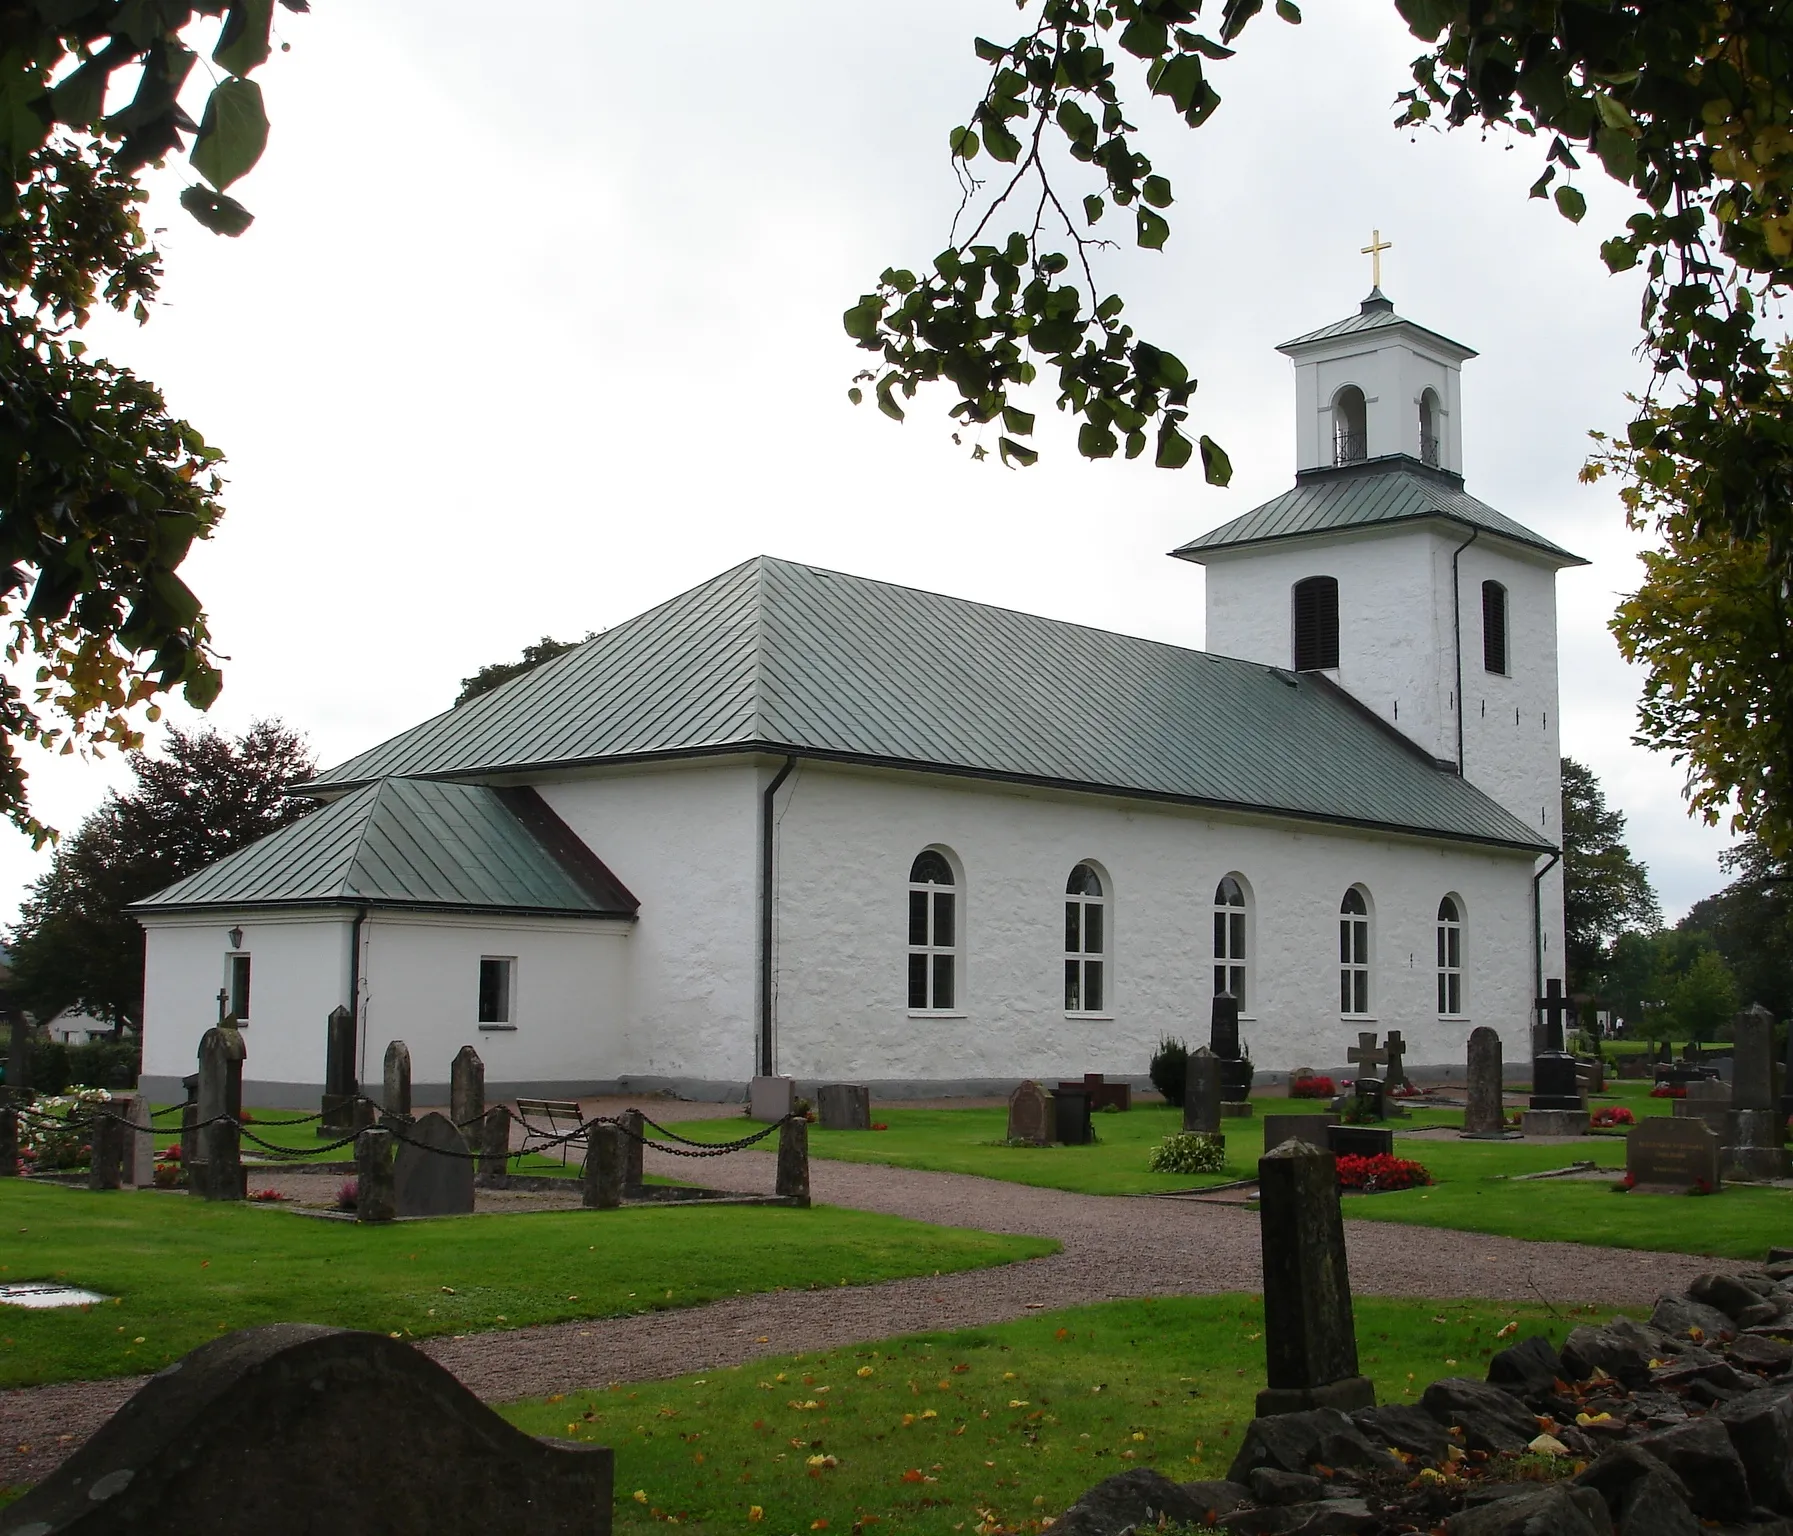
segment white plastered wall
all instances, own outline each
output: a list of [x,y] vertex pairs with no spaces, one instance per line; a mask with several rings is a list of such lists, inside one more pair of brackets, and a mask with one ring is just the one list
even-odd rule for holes
[[1460,367],[1408,339],[1405,332],[1379,332],[1363,338],[1343,338],[1325,351],[1306,352],[1296,363],[1297,457],[1300,471],[1334,466],[1333,400],[1347,384],[1361,388],[1366,400],[1366,455],[1370,460],[1403,453],[1416,460],[1421,457],[1419,402],[1428,388],[1438,397],[1439,467],[1461,473]]
[[[1227,873],[1241,874],[1251,894],[1251,971],[1243,1032],[1261,1069],[1341,1066],[1358,1030],[1402,1030],[1410,1064],[1462,1064],[1470,1029],[1484,1023],[1500,1029],[1509,1059],[1520,1059],[1529,1039],[1531,859],[1465,845],[1225,817],[1176,807],[994,785],[975,780],[802,765],[779,796],[776,911],[777,1069],[803,1080],[960,1083],[1105,1072],[1138,1078],[1164,1033],[1205,1044],[1212,996],[1212,893]],[[927,846],[947,849],[963,872],[958,1016],[911,1015],[905,1003],[906,887],[911,861]],[[1064,882],[1077,862],[1095,862],[1110,890],[1109,1016],[1067,1017],[1063,1004]],[[1366,887],[1372,903],[1373,1018],[1341,1018],[1337,963],[1339,902],[1353,883]],[[1466,1015],[1442,1021],[1436,1012],[1435,918],[1441,896],[1456,893],[1466,914]]]

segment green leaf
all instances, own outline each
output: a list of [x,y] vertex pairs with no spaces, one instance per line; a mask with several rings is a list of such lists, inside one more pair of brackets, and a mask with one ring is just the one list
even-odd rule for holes
[[91,127],[102,115],[108,75],[107,68],[96,58],[77,69],[50,92],[52,110],[57,121],[79,127]]
[[999,441],[999,453],[1003,463],[1008,465],[1011,461],[1023,468],[1032,466],[1038,459],[1037,451],[1017,442],[1006,436],[1000,436]]
[[234,199],[204,186],[195,185],[182,190],[179,202],[200,224],[216,233],[236,237],[245,232],[253,222],[253,215]]
[[1142,194],[1144,201],[1157,208],[1169,207],[1174,201],[1170,182],[1162,176],[1153,175],[1146,178],[1142,187]]
[[979,138],[975,130],[964,126],[953,129],[949,137],[950,152],[954,156],[968,161],[976,158],[980,148]]
[[1020,154],[1021,146],[1019,139],[999,120],[987,117],[984,121],[984,146],[995,159],[1004,163],[1014,163]]
[[1103,198],[1094,194],[1084,196],[1083,207],[1087,221],[1092,225],[1099,221],[1105,210],[1105,204]]
[[1640,253],[1630,242],[1621,237],[1614,237],[1603,242],[1600,249],[1602,259],[1612,273],[1617,273],[1629,270],[1637,265]]
[[887,375],[877,383],[876,392],[879,410],[889,418],[898,422],[905,421],[905,413],[902,408],[896,401],[892,392],[899,376],[893,373]]
[[211,59],[233,76],[244,77],[268,59],[270,52],[269,38],[273,0],[232,0]]
[[1097,132],[1095,120],[1074,100],[1068,97],[1061,101],[1056,116],[1057,124],[1073,143],[1091,145],[1095,143]]
[[848,334],[863,345],[875,345],[884,310],[884,302],[878,294],[862,295],[858,304],[847,310],[843,316],[843,325]]
[[1162,249],[1167,241],[1171,227],[1163,217],[1147,208],[1142,207],[1137,210],[1137,242],[1140,247],[1148,249]]
[[210,95],[189,160],[197,171],[221,191],[245,174],[256,164],[266,147],[269,126],[259,85],[249,80],[231,78],[219,83]]
[[1170,45],[1169,30],[1164,22],[1151,15],[1136,15],[1123,30],[1119,40],[1121,47],[1141,58],[1157,58],[1166,52]]
[[1288,23],[1298,25],[1302,22],[1302,15],[1298,7],[1290,0],[1276,0],[1275,9],[1279,18]]
[[857,406],[863,403],[863,391],[857,386],[851,386],[848,391],[848,397],[851,403]]
[[1208,483],[1217,487],[1226,487],[1230,482],[1233,472],[1230,460],[1224,450],[1204,433],[1199,440],[1205,479]]
[[1175,470],[1187,465],[1193,454],[1193,445],[1177,429],[1174,424],[1166,423],[1160,430],[1154,464],[1159,468]]
[[1007,56],[1007,50],[1000,45],[979,37],[975,39],[974,46],[977,56],[986,63],[995,63]]
[[1079,430],[1078,445],[1079,451],[1085,458],[1096,459],[1112,457],[1119,447],[1119,442],[1114,433],[1106,427],[1087,422]]
[[1009,431],[1025,435],[1033,432],[1035,424],[1035,415],[1012,406],[1004,406],[1002,413],[1004,425]]
[[1586,213],[1586,202],[1582,194],[1574,186],[1565,185],[1557,188],[1554,198],[1558,211],[1572,222],[1579,223]]

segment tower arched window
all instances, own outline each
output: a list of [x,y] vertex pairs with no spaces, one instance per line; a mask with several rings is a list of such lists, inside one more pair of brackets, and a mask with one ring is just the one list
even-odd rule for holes
[[1313,576],[1296,583],[1292,594],[1293,664],[1296,671],[1335,669],[1339,666],[1339,600],[1337,579],[1327,576]]
[[1355,886],[1346,892],[1340,907],[1339,925],[1340,945],[1340,985],[1341,1013],[1345,1015],[1367,1015],[1370,1011],[1370,942],[1368,905],[1363,891]]
[[908,951],[908,998],[911,1011],[946,1011],[954,1008],[957,992],[957,961],[959,954],[959,917],[955,876],[951,865],[941,852],[929,848],[914,859],[909,878]]
[[1106,1009],[1106,892],[1099,873],[1087,862],[1075,866],[1067,881],[1065,899],[1065,954],[1064,961],[1065,1007],[1066,1013],[1099,1013]]
[[1241,1012],[1247,1009],[1247,900],[1242,884],[1235,876],[1229,875],[1220,881],[1215,891],[1213,917],[1213,986],[1215,995],[1229,994],[1238,999]]
[[1439,397],[1434,390],[1428,388],[1422,392],[1419,403],[1420,455],[1423,463],[1436,468],[1441,464],[1440,404]]
[[1345,385],[1334,395],[1332,405],[1335,466],[1361,462],[1367,458],[1367,404],[1362,390],[1354,385]]
[[1457,1016],[1463,1013],[1463,973],[1462,958],[1463,924],[1462,909],[1454,897],[1447,895],[1441,900],[1437,915],[1437,987],[1438,1009],[1441,1016]]
[[1485,669],[1489,672],[1505,675],[1509,672],[1508,619],[1507,589],[1500,582],[1489,580],[1482,584],[1483,643]]

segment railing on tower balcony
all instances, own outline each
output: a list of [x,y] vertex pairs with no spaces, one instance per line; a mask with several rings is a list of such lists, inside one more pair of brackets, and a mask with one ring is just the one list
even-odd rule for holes
[[1439,439],[1435,433],[1422,432],[1420,443],[1420,455],[1423,463],[1430,467],[1439,467],[1441,450]]
[[1367,432],[1336,432],[1334,439],[1334,464],[1338,466],[1361,462],[1367,458]]

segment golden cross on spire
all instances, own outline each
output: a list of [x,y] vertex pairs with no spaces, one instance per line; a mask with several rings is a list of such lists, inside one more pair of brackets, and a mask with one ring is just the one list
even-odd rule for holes
[[1371,255],[1373,266],[1373,287],[1380,289],[1381,269],[1380,260],[1382,252],[1392,248],[1392,242],[1382,241],[1379,229],[1373,229],[1372,244],[1362,248],[1360,253]]

